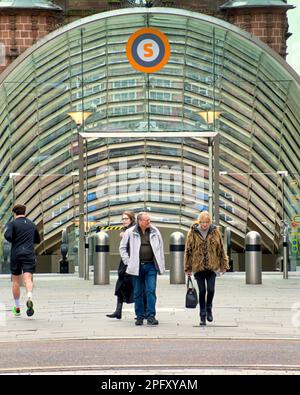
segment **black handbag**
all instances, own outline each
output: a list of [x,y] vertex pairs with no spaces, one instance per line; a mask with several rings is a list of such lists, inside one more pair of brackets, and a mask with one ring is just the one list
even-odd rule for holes
[[193,283],[191,277],[188,277],[187,282],[187,289],[185,307],[188,308],[196,308],[196,307],[198,303],[198,297],[197,292],[193,285]]

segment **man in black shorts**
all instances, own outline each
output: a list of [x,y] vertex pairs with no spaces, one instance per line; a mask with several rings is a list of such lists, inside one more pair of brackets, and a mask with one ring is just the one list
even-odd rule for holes
[[12,291],[15,302],[15,306],[13,307],[12,311],[15,316],[20,316],[20,287],[22,280],[25,284],[27,295],[27,312],[26,310],[27,316],[32,316],[34,313],[32,298],[33,282],[33,275],[36,263],[34,243],[40,243],[40,237],[36,225],[25,216],[26,210],[26,206],[18,204],[13,207],[14,220],[7,225],[4,235],[5,239],[11,243],[11,257],[10,262],[12,278]]

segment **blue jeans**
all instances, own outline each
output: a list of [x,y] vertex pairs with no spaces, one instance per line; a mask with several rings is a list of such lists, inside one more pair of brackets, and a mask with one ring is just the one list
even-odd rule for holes
[[[134,292],[135,313],[138,318],[145,318],[154,317],[156,313],[155,307],[156,303],[156,291],[157,271],[154,263],[147,263],[140,266],[139,276],[132,276]],[[144,317],[144,306],[143,291],[145,288],[147,302],[146,317]]]

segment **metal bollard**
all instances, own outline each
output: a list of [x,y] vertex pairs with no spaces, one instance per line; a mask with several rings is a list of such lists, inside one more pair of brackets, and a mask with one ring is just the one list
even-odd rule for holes
[[169,245],[170,251],[171,262],[170,271],[170,284],[185,284],[184,262],[185,240],[184,234],[180,232],[173,232],[170,237],[170,247]]
[[59,262],[59,273],[69,273],[69,264],[67,256],[68,254],[68,240],[67,233],[66,229],[63,229],[62,232],[61,249],[60,247],[62,258]]
[[285,220],[283,223],[283,234],[282,232],[283,240],[283,277],[284,279],[288,279],[288,269],[289,253],[288,249],[289,245],[288,225],[288,224]]
[[88,236],[85,236],[85,261],[84,276],[84,280],[89,280],[89,240]]
[[94,285],[100,285],[109,284],[109,264],[108,260],[109,250],[109,237],[106,233],[101,231],[94,236],[94,250],[95,254],[94,263]]
[[94,248],[95,237],[90,235],[88,238],[88,265],[89,267],[93,267],[94,266],[95,254],[95,246]]
[[1,263],[0,265],[0,269],[1,269],[0,273],[3,274],[11,273],[10,272],[10,251],[11,247],[9,242],[7,240],[3,239],[2,244],[2,253],[3,263],[1,268]]
[[246,282],[246,284],[262,284],[262,260],[261,241],[261,237],[259,233],[255,231],[251,231],[247,233],[245,241],[246,246],[245,249],[246,250],[245,257]]

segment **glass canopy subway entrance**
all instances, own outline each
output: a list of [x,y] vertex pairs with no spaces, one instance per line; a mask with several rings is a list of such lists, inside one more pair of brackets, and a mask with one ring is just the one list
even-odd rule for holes
[[[219,224],[219,132],[152,132],[142,133],[138,131],[132,132],[119,131],[105,132],[88,131],[78,133],[79,181],[79,262],[83,262],[79,266],[80,275],[84,273],[85,252],[84,247],[86,234],[93,229],[93,225],[101,225],[101,218],[105,219],[102,225],[119,224],[122,211],[126,210],[141,211],[148,211],[156,224],[167,238],[174,230],[187,230],[202,210],[208,210],[215,223]],[[168,238],[164,244],[168,245]]]

